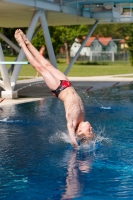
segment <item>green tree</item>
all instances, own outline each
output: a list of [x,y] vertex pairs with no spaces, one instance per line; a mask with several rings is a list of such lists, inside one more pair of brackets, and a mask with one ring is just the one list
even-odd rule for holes
[[42,29],[40,29],[36,36],[33,38],[32,43],[38,50],[42,47],[41,46],[45,45],[45,42],[43,34]]
[[95,30],[93,34],[93,36],[104,37],[111,37],[115,39],[121,39],[125,38],[126,30],[129,26],[129,24],[99,24]]
[[[79,38],[88,34],[89,29],[88,25],[83,25],[79,26],[57,26],[49,27],[50,35],[51,35],[51,39],[55,53],[55,54],[59,53],[60,48],[63,46],[65,47],[66,56],[67,60],[66,58],[68,65],[70,62],[70,48],[76,37],[80,37]],[[40,30],[36,36],[32,41],[33,45],[38,49],[43,45],[45,45],[45,41],[44,39],[42,30]],[[47,53],[46,51],[45,53]]]
[[131,23],[129,27],[128,25],[128,28],[126,30],[126,35],[127,37],[125,39],[128,47],[126,48],[129,50],[130,54],[130,60],[132,67],[133,65],[133,22],[132,25]]
[[[32,43],[38,50],[44,45],[46,49],[45,50],[45,57],[48,57],[48,53],[47,51],[46,44],[42,29],[40,29],[36,36],[33,38]],[[59,49],[61,45],[61,43],[60,45],[61,41],[59,41],[59,39],[57,31],[56,32],[55,27],[49,27],[50,37],[51,35],[51,40],[54,50],[55,54],[59,52]]]
[[[54,41],[59,42],[58,48],[64,45],[66,54],[67,65],[68,64],[70,63],[70,48],[76,37],[82,38],[80,37],[87,35],[89,30],[89,29],[88,25],[82,25],[78,26],[74,25],[76,26],[72,25],[74,26],[58,26],[54,27],[54,30],[52,34],[51,35]],[[58,41],[57,39],[58,37]]]
[[[18,44],[15,39],[14,36],[14,34],[16,30],[16,28],[0,28],[0,32],[8,38],[13,42],[16,44]],[[23,30],[24,32],[28,29],[26,28],[22,28],[22,32]],[[2,42],[3,42],[3,41],[2,40]]]
[[[16,28],[0,28],[0,32],[4,35],[14,43],[17,45],[18,45],[18,44],[15,39],[14,36],[14,34],[16,30]],[[6,44],[6,42],[1,39],[0,40],[1,44]],[[12,50],[13,54],[16,54],[15,50],[13,48]],[[21,29],[25,32],[27,29],[28,28],[23,28]]]

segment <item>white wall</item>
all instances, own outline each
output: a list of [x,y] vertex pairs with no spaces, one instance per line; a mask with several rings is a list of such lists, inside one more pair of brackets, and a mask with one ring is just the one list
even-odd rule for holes
[[73,57],[74,57],[76,53],[79,49],[81,45],[82,44],[80,44],[76,42],[74,42],[71,47],[70,50],[70,56]]
[[83,47],[82,51],[81,51],[80,55],[85,56],[90,56],[90,47]]
[[[73,57],[74,57],[76,53],[79,49],[81,45],[80,43],[74,42],[71,47],[70,50],[70,56]],[[90,56],[90,48],[88,47],[83,47],[80,53],[81,56]]]

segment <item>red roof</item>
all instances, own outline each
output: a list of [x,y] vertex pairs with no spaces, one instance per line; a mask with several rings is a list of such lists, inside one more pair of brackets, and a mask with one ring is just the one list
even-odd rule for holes
[[[88,47],[93,43],[96,38],[102,45],[107,46],[112,39],[112,37],[90,37],[86,43],[85,46]],[[82,39],[77,38],[78,42],[81,43],[82,41]],[[85,39],[85,36],[82,38]]]
[[97,37],[90,37],[85,45],[86,46],[90,46],[96,38]]
[[98,38],[97,38],[100,43],[105,46],[107,46],[112,39],[112,37],[100,37]]
[[[86,47],[91,45],[96,38],[97,37],[90,37],[86,43],[85,45]],[[86,37],[84,35],[83,40],[78,38],[77,39],[80,44]]]

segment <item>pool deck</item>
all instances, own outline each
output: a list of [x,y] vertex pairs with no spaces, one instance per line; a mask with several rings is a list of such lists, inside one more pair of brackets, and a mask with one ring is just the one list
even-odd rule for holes
[[[44,82],[42,77],[38,77],[40,78],[34,78],[22,80],[18,80],[15,89],[15,91],[18,90],[18,94],[19,98],[17,99],[7,100],[7,99],[2,102],[1,102],[0,106],[4,106],[14,104],[19,104],[34,101],[36,101],[50,97],[54,97],[53,96],[48,88]],[[83,90],[87,91],[91,91],[99,89],[102,89],[110,87],[114,87],[124,85],[128,85],[133,84],[133,74],[125,74],[123,75],[118,75],[102,76],[82,77],[68,77],[69,79],[72,83],[74,87],[77,91],[85,89]],[[23,88],[23,89],[20,88],[24,87]]]

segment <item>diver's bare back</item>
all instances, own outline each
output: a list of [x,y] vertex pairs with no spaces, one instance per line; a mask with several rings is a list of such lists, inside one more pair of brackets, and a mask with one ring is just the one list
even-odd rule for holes
[[76,129],[76,127],[80,122],[84,121],[84,119],[85,113],[83,104],[80,97],[79,96],[76,92],[74,88],[72,87],[68,87],[59,94],[59,97],[64,103],[66,114],[66,118],[68,121],[71,120],[73,121],[73,125]]

